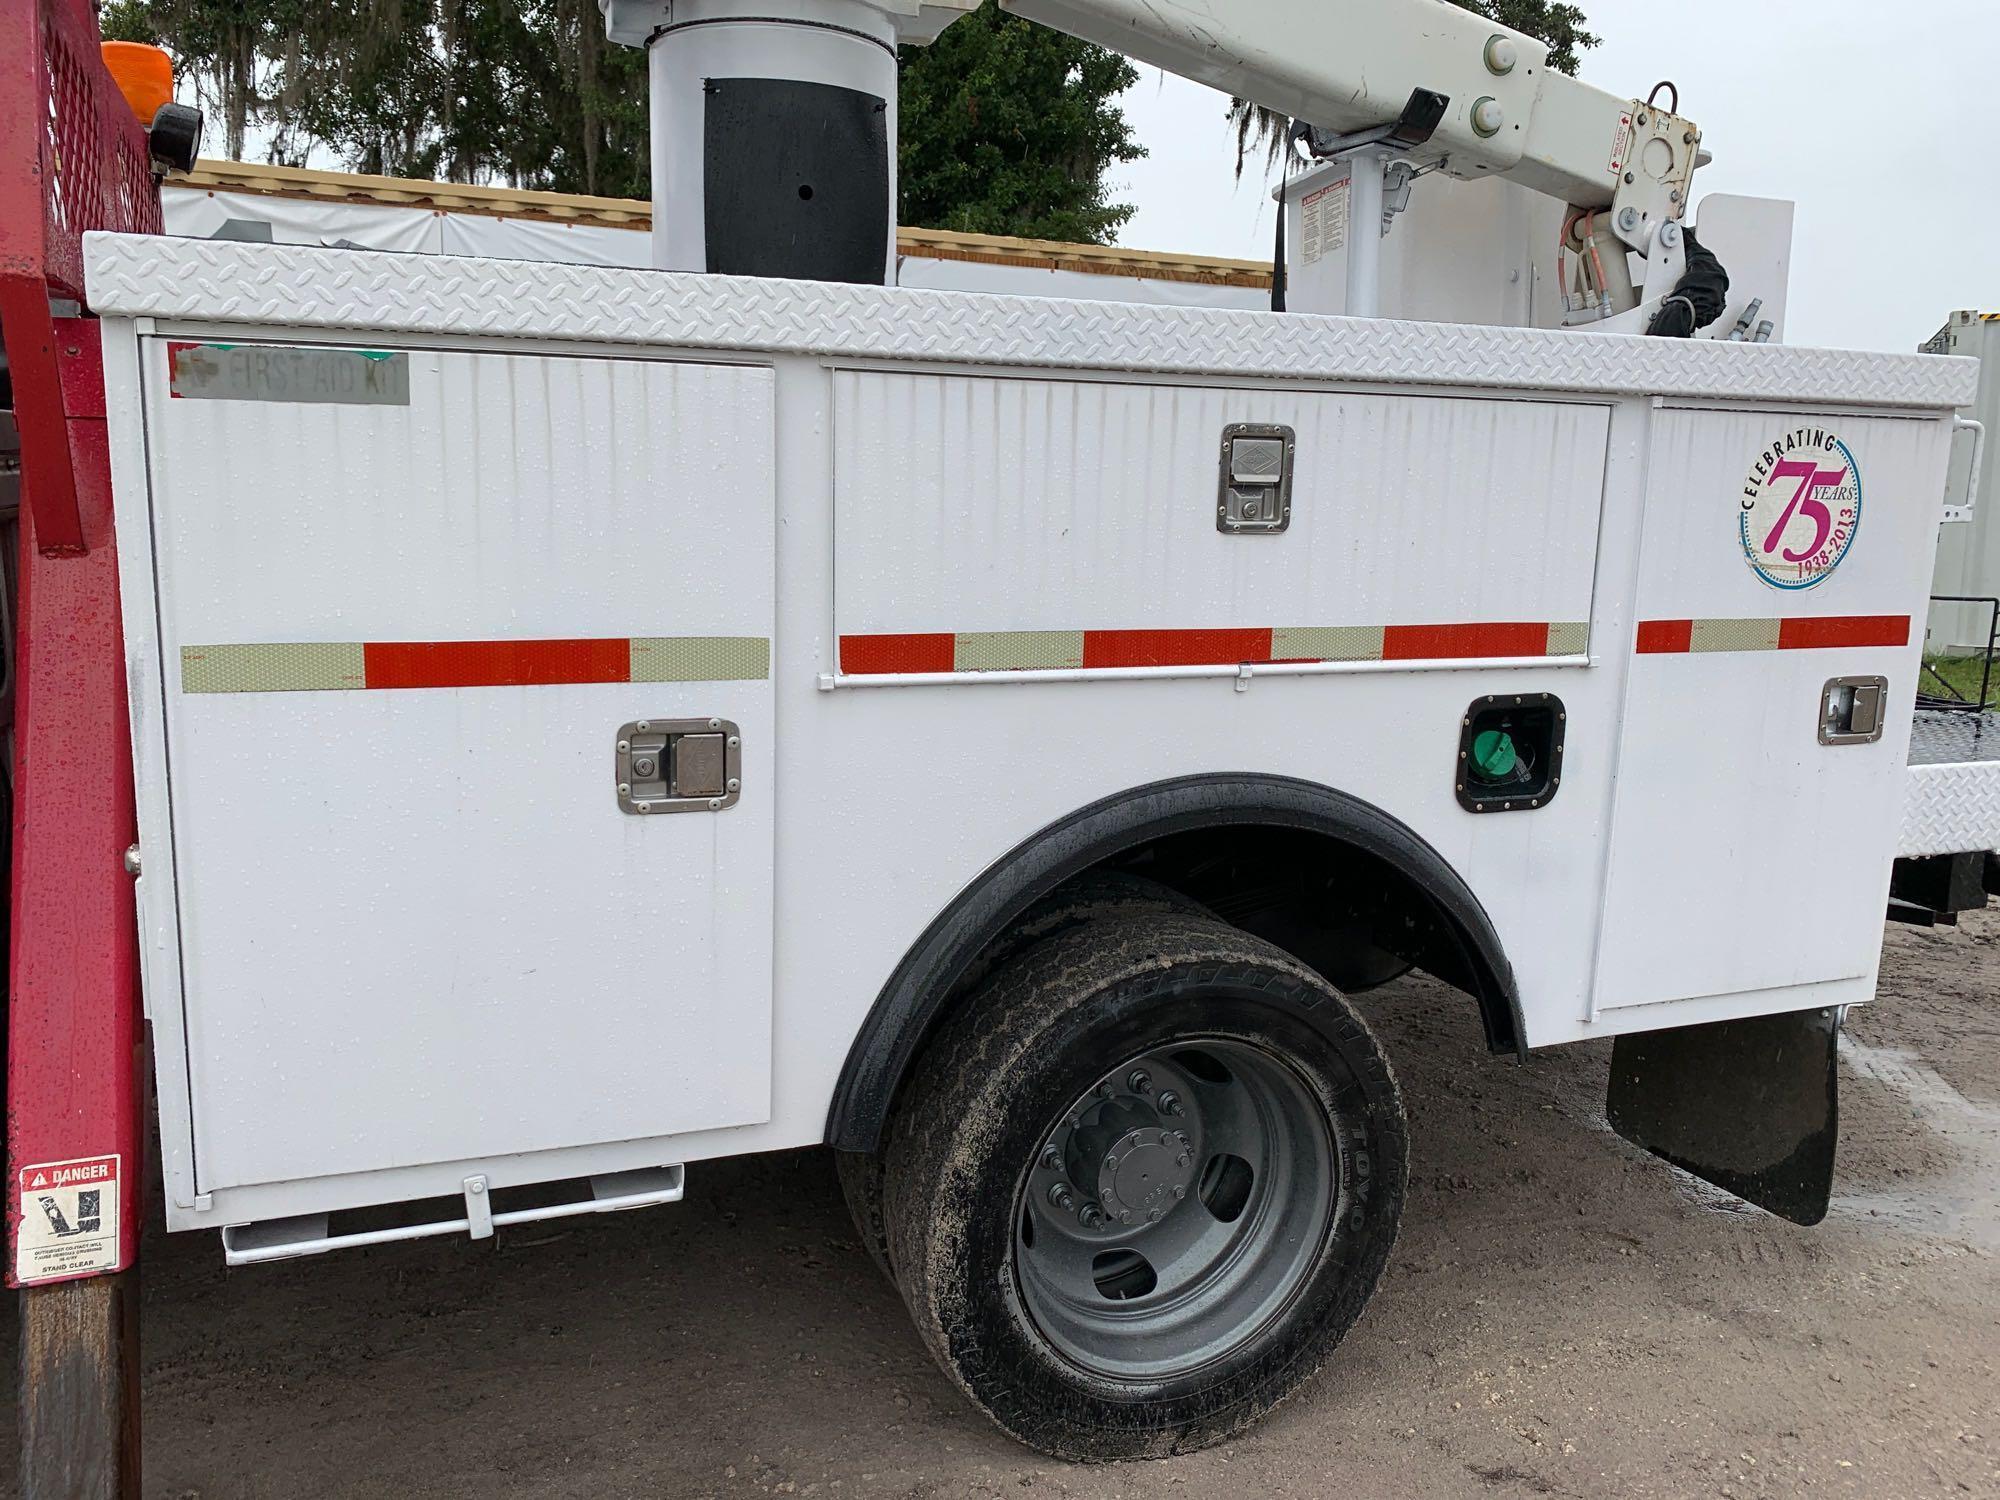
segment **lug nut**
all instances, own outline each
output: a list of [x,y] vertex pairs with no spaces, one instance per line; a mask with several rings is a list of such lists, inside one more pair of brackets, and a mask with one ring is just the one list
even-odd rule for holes
[[1187,1188],[1183,1185],[1176,1185],[1173,1190],[1173,1195],[1176,1200],[1185,1200],[1187,1193]]
[[1103,1226],[1105,1215],[1095,1203],[1085,1202],[1077,1211],[1077,1216],[1081,1225],[1087,1229],[1095,1229]]
[[1151,1091],[1152,1083],[1150,1075],[1143,1069],[1135,1069],[1128,1075],[1127,1084],[1133,1093],[1143,1095]]
[[1180,1097],[1174,1090],[1163,1090],[1158,1097],[1158,1107],[1163,1114],[1172,1117],[1180,1116],[1183,1111]]
[[1185,1168],[1190,1164],[1191,1158],[1189,1154],[1184,1151],[1177,1156],[1176,1165],[1181,1168]]
[[1101,1097],[1110,1098],[1115,1092],[1115,1085],[1111,1080],[1107,1079],[1099,1083],[1096,1091]]
[[1044,1148],[1039,1162],[1046,1170],[1058,1170],[1061,1165],[1061,1153],[1059,1148],[1055,1143],[1051,1143]]
[[1076,1206],[1076,1197],[1067,1182],[1059,1182],[1051,1186],[1049,1193],[1050,1202],[1061,1211],[1072,1212]]

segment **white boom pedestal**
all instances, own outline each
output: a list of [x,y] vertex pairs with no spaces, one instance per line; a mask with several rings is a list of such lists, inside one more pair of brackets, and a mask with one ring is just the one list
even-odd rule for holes
[[911,0],[601,0],[610,40],[648,48],[655,265],[663,269],[727,271],[886,283],[894,280],[897,63],[898,43],[925,43],[971,4],[966,0],[934,5]]

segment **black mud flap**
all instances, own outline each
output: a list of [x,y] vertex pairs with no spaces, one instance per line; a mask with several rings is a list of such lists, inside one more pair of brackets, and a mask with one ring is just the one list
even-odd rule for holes
[[1607,1099],[1609,1123],[1623,1137],[1688,1172],[1796,1223],[1812,1226],[1824,1218],[1829,1205],[1838,1121],[1836,1060],[1837,1012],[1826,1009],[1756,1017],[1621,1036],[1615,1040]]

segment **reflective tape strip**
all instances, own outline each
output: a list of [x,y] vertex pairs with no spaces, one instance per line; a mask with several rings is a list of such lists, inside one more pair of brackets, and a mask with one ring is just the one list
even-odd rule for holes
[[1332,662],[1381,660],[1383,653],[1384,628],[1380,626],[1344,626],[1340,627],[1302,627],[1280,628],[1273,631],[1271,658],[1282,661],[1327,661]]
[[620,682],[629,680],[630,652],[627,640],[595,640],[487,641],[419,643],[371,643],[364,645],[366,688],[482,687]]
[[1032,631],[1018,632],[960,633],[954,636],[953,669],[958,672],[1042,669],[1071,669],[1083,666],[1085,631]]
[[839,659],[842,672],[859,675],[878,675],[951,672],[955,670],[955,637],[948,633],[845,635],[840,640]]
[[1513,622],[1414,626],[1390,626],[1385,629],[1383,658],[1398,660],[1429,659],[1474,659],[1482,657],[1529,656],[1547,655],[1551,625],[1546,622]]
[[1636,651],[1640,654],[1665,654],[1907,646],[1912,623],[1909,615],[1729,619],[1642,620],[1637,629]]
[[304,643],[191,646],[182,648],[182,691],[188,693],[217,693],[357,689],[365,686],[365,648],[357,643]]
[[1691,621],[1689,650],[1693,652],[1773,651],[1778,648],[1781,621],[1774,619],[1743,619],[1719,618]]
[[1588,647],[1588,624],[1580,621],[1281,627],[860,634],[840,636],[840,668],[848,675],[896,675],[1254,664],[1308,664],[1430,659],[1455,660],[1583,655]]
[[1546,653],[1551,656],[1583,655],[1587,650],[1589,631],[1588,622],[1556,622],[1549,625]]
[[1779,643],[1780,649],[1810,649],[1836,647],[1903,647],[1910,639],[1911,617],[1902,616],[1859,616],[1786,619],[1782,624]]
[[760,680],[769,677],[770,643],[762,637],[673,637],[506,641],[224,644],[182,647],[182,691],[189,694],[630,683]]
[[1273,631],[1269,629],[1226,628],[1173,630],[1094,630],[1085,632],[1083,665],[1088,668],[1200,665],[1222,665],[1271,660]]
[[635,638],[630,642],[629,681],[636,683],[753,680],[768,678],[770,670],[770,641],[759,637],[676,637],[668,638]]

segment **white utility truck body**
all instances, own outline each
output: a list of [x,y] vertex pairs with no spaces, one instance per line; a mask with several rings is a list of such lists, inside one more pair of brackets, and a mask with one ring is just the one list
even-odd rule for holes
[[[501,1186],[819,1142],[847,1055],[891,973],[951,902],[1013,848],[1092,803],[1177,777],[1255,773],[1331,786],[1385,809],[1429,842],[1477,894],[1515,967],[1524,1047],[1870,998],[1901,815],[1920,629],[1955,408],[1970,397],[1976,366],[1942,358],[1095,304],[550,266],[357,252],[101,236],[91,241],[92,296],[105,322],[140,782],[147,1001],[157,1036],[171,1222],[220,1226]],[[1866,527],[1823,586],[1775,589],[1746,559],[1738,525],[1745,479],[1801,432],[1836,440],[1861,476]],[[1481,695],[1547,693],[1567,705],[1564,777],[1546,808],[1475,816],[1453,794],[1459,717]],[[628,721],[713,718],[741,726],[741,796],[725,810],[643,818],[620,810],[612,746]],[[1217,531],[1218,440],[1232,422],[1282,423],[1298,433],[1290,529],[1275,536]],[[1879,740],[1819,744],[1822,684],[1879,673],[1893,686]],[[408,398],[351,403],[341,381],[393,369]]]
[[[1608,1114],[1622,1134],[1775,1210],[1811,1223],[1831,1192],[1838,1016],[1872,996],[1894,860],[1989,850],[2000,762],[1908,768],[1923,615],[1956,416],[1977,383],[1972,361],[1729,343],[1721,272],[1681,222],[1700,134],[1678,115],[1547,74],[1543,45],[1433,1],[1258,5],[1217,23],[1198,0],[1019,0],[1020,11],[1316,118],[1311,149],[1350,173],[1339,304],[1354,312],[1423,291],[1420,256],[1383,274],[1384,236],[1418,174],[1559,194],[1565,329],[1073,302],[872,286],[893,268],[894,42],[929,39],[957,8],[899,0],[609,0],[609,34],[651,47],[658,271],[112,235],[87,240],[89,305],[101,319],[140,820],[138,899],[171,1228],[220,1227],[233,1262],[674,1200],[691,1161],[830,1141],[861,1227],[944,1369],[1011,1434],[1065,1457],[1132,1457],[1220,1441],[1296,1388],[1359,1314],[1393,1243],[1407,1153],[1395,1076],[1347,997],[1417,965],[1468,992],[1496,1049],[1615,1037]],[[1738,219],[1782,306],[1785,213]]]

